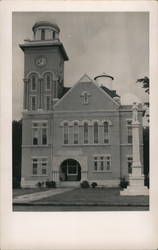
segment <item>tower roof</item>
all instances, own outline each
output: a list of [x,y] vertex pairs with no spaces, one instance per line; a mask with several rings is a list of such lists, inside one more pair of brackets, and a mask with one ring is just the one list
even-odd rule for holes
[[44,27],[42,26],[46,27],[50,27],[56,29],[59,33],[60,31],[60,29],[57,24],[46,21],[38,21],[40,22],[36,22],[32,28],[33,31],[38,28],[40,27]]

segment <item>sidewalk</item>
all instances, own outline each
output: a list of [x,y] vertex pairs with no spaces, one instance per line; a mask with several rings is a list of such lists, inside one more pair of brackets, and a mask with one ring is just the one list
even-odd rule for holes
[[14,198],[13,200],[13,204],[27,204],[31,202],[39,200],[45,198],[58,194],[64,193],[65,192],[70,191],[75,188],[60,188],[56,189],[52,189],[47,191],[38,192],[30,194],[21,195]]

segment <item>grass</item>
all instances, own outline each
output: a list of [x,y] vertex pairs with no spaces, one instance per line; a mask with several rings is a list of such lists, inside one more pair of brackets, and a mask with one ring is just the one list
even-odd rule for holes
[[13,189],[13,198],[21,195],[30,194],[38,192],[46,191],[50,189],[48,188],[24,188],[20,189],[22,188],[16,188],[18,189]]
[[50,197],[41,199],[42,200],[35,201],[32,203],[45,202],[43,203],[52,202],[65,202],[71,205],[72,204],[80,202],[83,203],[87,203],[96,202],[103,203],[107,202],[112,203],[118,203],[120,204],[125,203],[129,203],[140,204],[149,203],[149,197],[147,196],[120,196],[120,188],[104,188],[99,187],[95,188],[90,188],[84,189],[80,188],[76,188],[70,191],[69,191],[59,194],[51,196]]

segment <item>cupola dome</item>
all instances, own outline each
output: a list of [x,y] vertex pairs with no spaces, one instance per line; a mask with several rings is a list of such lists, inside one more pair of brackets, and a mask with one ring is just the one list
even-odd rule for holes
[[46,21],[38,21],[40,22],[36,22],[32,28],[34,35],[34,40],[54,40],[59,39],[59,36],[60,30],[57,24],[48,22]]

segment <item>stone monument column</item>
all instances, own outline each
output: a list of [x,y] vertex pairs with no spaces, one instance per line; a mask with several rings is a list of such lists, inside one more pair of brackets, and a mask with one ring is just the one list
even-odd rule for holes
[[132,196],[139,195],[149,195],[149,191],[147,187],[145,186],[144,185],[144,176],[142,173],[142,168],[140,160],[140,149],[139,134],[140,124],[138,120],[138,105],[135,103],[134,102],[132,109],[133,113],[132,122],[132,151],[133,157],[132,170],[132,174],[129,175],[129,185],[127,188],[120,192],[120,195],[134,195]]

